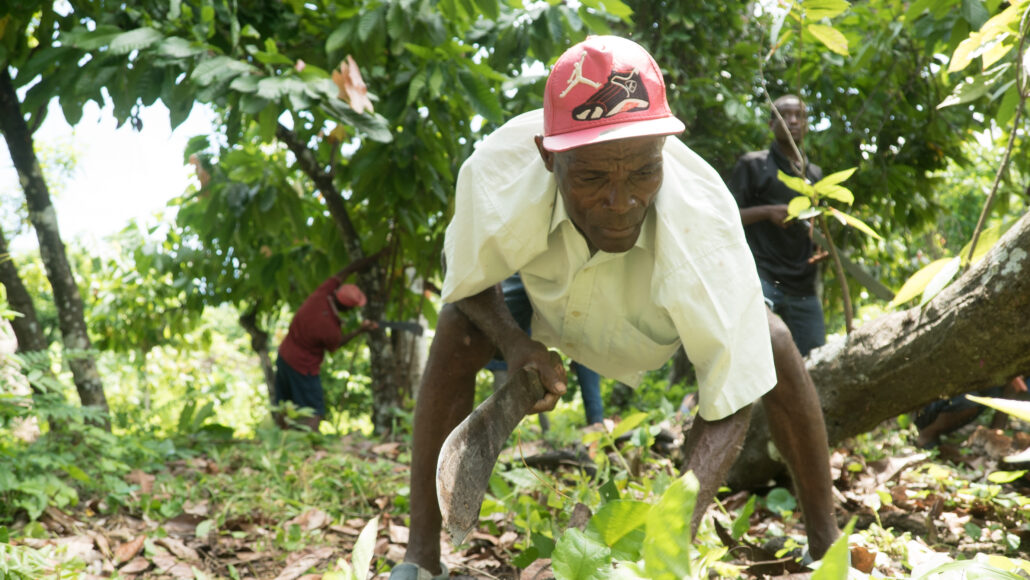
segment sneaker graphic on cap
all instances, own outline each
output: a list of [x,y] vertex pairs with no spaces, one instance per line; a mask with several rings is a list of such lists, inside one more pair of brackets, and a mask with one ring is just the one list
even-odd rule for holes
[[582,104],[573,109],[572,114],[573,118],[580,121],[596,120],[605,117],[610,117],[625,111],[644,110],[649,107],[648,95],[637,69],[627,72],[612,72],[607,81],[602,87]]

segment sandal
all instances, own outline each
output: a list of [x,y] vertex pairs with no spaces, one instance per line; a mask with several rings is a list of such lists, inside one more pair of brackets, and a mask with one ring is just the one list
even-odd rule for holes
[[438,575],[434,575],[426,569],[421,567],[416,564],[408,562],[404,562],[392,568],[389,578],[391,580],[446,580],[449,576],[449,572],[445,564],[441,561],[440,565],[442,572]]

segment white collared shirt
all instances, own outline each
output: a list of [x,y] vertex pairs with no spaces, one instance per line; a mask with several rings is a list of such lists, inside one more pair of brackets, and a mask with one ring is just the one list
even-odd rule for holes
[[455,214],[447,229],[444,250],[447,267],[442,298],[451,303],[479,293],[519,271],[533,307],[532,338],[611,378],[636,386],[645,371],[661,367],[682,343],[699,379],[699,413],[707,420],[720,420],[756,400],[776,383],[766,310],[752,255],[746,243],[736,204],[717,173],[675,137],[667,138],[664,150],[664,180],[634,247],[623,253],[590,252],[586,242],[565,211],[553,174],[545,168],[533,139],[544,127],[540,109],[514,118],[482,141],[458,173]]

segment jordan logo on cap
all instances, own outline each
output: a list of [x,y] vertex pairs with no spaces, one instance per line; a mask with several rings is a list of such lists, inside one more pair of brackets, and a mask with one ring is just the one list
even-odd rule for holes
[[649,105],[648,95],[637,69],[622,72],[612,71],[604,86],[582,75],[582,66],[586,53],[574,66],[574,70],[567,82],[567,88],[558,96],[565,97],[572,88],[581,83],[599,89],[583,103],[572,110],[572,118],[581,121],[590,121],[613,116],[622,112],[647,109]]

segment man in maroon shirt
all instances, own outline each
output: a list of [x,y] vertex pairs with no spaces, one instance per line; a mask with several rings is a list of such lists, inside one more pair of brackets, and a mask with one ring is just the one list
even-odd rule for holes
[[[357,336],[378,327],[373,321],[362,321],[358,329],[342,334],[340,313],[365,304],[367,300],[363,292],[355,285],[342,283],[353,273],[366,268],[379,257],[378,253],[352,263],[329,278],[310,294],[294,315],[286,337],[279,346],[275,382],[276,405],[280,405],[289,400],[296,406],[312,408],[314,415],[303,420],[302,424],[307,426],[313,431],[317,431],[320,422],[326,413],[323,390],[319,372],[325,353],[334,351]],[[282,412],[275,415],[276,423],[283,429],[287,425]]]

